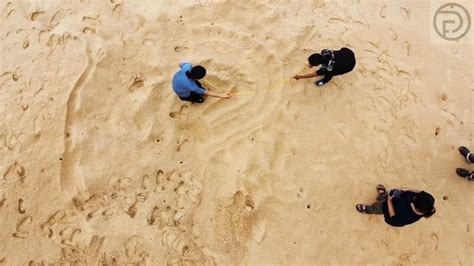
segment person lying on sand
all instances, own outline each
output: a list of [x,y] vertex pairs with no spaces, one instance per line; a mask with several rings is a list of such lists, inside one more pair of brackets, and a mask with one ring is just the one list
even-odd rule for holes
[[201,83],[198,80],[203,78],[206,74],[206,69],[199,65],[193,67],[190,63],[179,63],[180,70],[174,74],[172,82],[172,87],[174,91],[182,101],[189,101],[195,103],[201,103],[205,101],[204,95],[213,97],[227,99],[232,97],[228,94],[222,94],[211,92],[202,87]]
[[324,78],[317,81],[315,83],[316,86],[321,86],[325,84],[331,80],[333,76],[341,75],[349,72],[353,70],[356,64],[355,56],[352,50],[345,47],[337,51],[326,49],[322,50],[320,54],[316,53],[311,55],[308,59],[309,64],[309,68],[316,66],[321,65],[321,68],[314,73],[303,75],[295,75],[293,78],[297,80],[302,79],[312,78],[318,76],[324,76]]
[[392,226],[401,227],[405,225],[411,224],[417,221],[422,217],[428,218],[435,213],[434,203],[435,201],[434,197],[430,194],[426,192],[412,189],[393,189],[388,193],[383,185],[379,184],[377,187],[378,194],[376,202],[371,205],[356,204],[357,211],[368,214],[383,214],[385,218],[385,222]]
[[[463,146],[462,146],[458,148],[458,149],[461,154],[465,159],[468,164],[474,163],[474,154],[470,152],[471,151],[467,148]],[[471,181],[474,181],[474,171],[470,171],[466,169],[462,168],[457,168],[456,171],[456,173],[460,176],[465,178]]]

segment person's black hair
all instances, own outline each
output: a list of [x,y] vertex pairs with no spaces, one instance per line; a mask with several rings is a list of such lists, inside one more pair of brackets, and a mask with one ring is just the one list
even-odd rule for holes
[[308,63],[312,66],[316,66],[320,65],[323,61],[323,58],[321,54],[315,53],[316,54],[312,54],[309,58],[308,56]]
[[425,213],[424,214],[423,216],[427,218],[433,215],[436,211],[434,207],[434,203],[435,201],[434,197],[430,194],[424,191],[423,191],[419,193],[418,193],[415,198],[413,203],[414,203],[415,208],[421,212]]
[[203,67],[199,65],[197,65],[192,68],[189,75],[190,75],[190,78],[197,80],[201,79],[202,78],[206,75],[206,69]]

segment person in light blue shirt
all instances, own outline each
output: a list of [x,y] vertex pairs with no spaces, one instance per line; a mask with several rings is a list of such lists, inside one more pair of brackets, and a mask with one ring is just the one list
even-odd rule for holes
[[211,92],[202,87],[201,83],[198,80],[202,78],[206,75],[206,69],[199,65],[193,67],[191,63],[182,63],[179,65],[180,69],[177,73],[176,71],[172,81],[172,86],[174,91],[181,100],[185,101],[189,101],[195,103],[201,103],[205,101],[204,95],[219,98],[227,99],[231,97],[229,94],[222,94]]

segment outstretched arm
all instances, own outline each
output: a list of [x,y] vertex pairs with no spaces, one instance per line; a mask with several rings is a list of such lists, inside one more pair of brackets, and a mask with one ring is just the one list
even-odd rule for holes
[[317,76],[318,75],[314,72],[312,72],[312,73],[304,75],[296,75],[292,77],[297,80],[302,79],[312,78]]
[[221,94],[213,92],[207,90],[206,89],[204,94],[208,96],[213,97],[225,99],[227,99],[231,98],[231,95],[229,94]]

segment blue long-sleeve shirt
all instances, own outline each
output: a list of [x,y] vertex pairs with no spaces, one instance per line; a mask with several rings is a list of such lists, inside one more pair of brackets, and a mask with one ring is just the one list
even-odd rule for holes
[[181,97],[185,98],[190,96],[191,92],[191,91],[196,93],[199,94],[204,95],[206,91],[202,88],[197,85],[193,79],[187,77],[186,73],[187,71],[191,71],[192,67],[192,64],[188,63],[180,63],[179,66],[181,69],[177,72],[175,74],[172,81],[172,86],[175,93],[180,97]]

